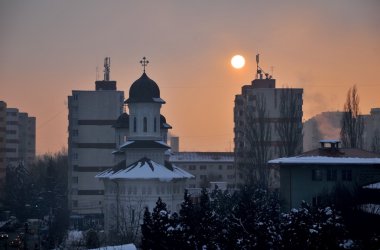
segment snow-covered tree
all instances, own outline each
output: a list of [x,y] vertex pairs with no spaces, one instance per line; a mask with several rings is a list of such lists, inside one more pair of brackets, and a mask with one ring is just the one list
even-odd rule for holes
[[318,208],[312,208],[306,203],[302,203],[300,208],[297,209],[293,208],[289,213],[282,214],[281,221],[281,234],[282,238],[281,245],[282,249],[338,249],[340,244],[345,241],[346,230],[342,218],[336,210],[330,207]]
[[197,249],[202,249],[206,247],[208,249],[216,249],[217,244],[216,239],[216,233],[218,229],[216,227],[216,219],[215,214],[211,206],[210,198],[207,189],[202,189],[201,193],[199,206],[196,213],[196,219],[198,222],[195,233],[197,246]]
[[185,249],[195,249],[195,229],[197,222],[195,221],[194,206],[190,196],[187,190],[185,190],[184,196],[184,200],[181,205],[181,208],[179,212],[180,216],[179,221],[180,219],[180,227],[182,238],[182,248]]

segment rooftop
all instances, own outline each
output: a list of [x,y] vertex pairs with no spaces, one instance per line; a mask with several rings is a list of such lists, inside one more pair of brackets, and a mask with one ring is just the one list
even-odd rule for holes
[[179,153],[175,153],[170,156],[170,161],[173,162],[189,162],[193,161],[204,162],[229,162],[233,163],[234,161],[234,153],[232,152],[177,152]]

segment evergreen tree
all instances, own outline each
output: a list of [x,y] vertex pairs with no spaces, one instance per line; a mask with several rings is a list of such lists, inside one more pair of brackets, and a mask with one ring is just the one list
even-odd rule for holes
[[152,217],[150,212],[149,211],[148,207],[145,207],[143,219],[143,224],[141,225],[142,239],[142,249],[145,250],[153,249],[154,247],[154,242],[151,240],[153,239],[152,232]]
[[154,244],[154,249],[165,249],[168,243],[168,237],[167,230],[169,227],[169,217],[167,209],[166,203],[163,202],[160,197],[159,197],[156,203],[156,205],[152,213],[152,232],[151,236],[152,241]]
[[200,201],[197,213],[197,217],[196,219],[199,223],[196,229],[195,233],[196,237],[197,249],[202,249],[205,247],[208,249],[217,249],[217,243],[216,239],[217,239],[216,233],[218,229],[216,227],[215,213],[212,209],[209,195],[206,189],[202,189],[200,199]]
[[282,215],[281,229],[282,241],[281,247],[284,249],[339,249],[339,244],[343,242],[346,232],[341,216],[331,207],[319,208],[312,208],[306,203],[302,203],[300,208],[298,209],[293,208],[289,213]]
[[185,189],[184,197],[184,201],[182,202],[180,212],[179,210],[180,216],[179,220],[181,233],[182,248],[186,249],[195,249],[196,244],[195,241],[195,227],[197,222],[195,220],[195,215],[194,217],[195,210],[190,196],[187,189],[186,191]]

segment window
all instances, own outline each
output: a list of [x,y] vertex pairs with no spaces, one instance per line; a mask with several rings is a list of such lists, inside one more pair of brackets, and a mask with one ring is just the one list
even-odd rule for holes
[[315,181],[322,181],[323,176],[322,171],[323,170],[317,169],[313,169],[312,172],[312,180]]
[[233,175],[227,175],[227,179],[232,180],[230,179],[234,179],[235,176]]
[[78,136],[78,131],[79,130],[76,129],[72,130],[72,136]]
[[207,178],[207,176],[205,175],[200,175],[200,179],[202,180],[206,180]]
[[326,174],[327,181],[336,181],[337,179],[337,170],[335,169],[327,169]]
[[189,170],[196,170],[196,166],[194,165],[190,165],[189,168]]
[[223,166],[221,165],[218,166],[219,170],[223,170]]
[[200,165],[200,170],[206,170],[207,166],[205,165]]
[[134,116],[133,125],[133,131],[136,132],[137,126],[136,116],[135,118]]
[[74,200],[72,201],[73,203],[72,202],[73,207],[78,207],[78,200]]
[[72,183],[74,184],[78,184],[78,176],[74,176],[73,178],[72,176]]
[[154,121],[154,132],[157,132],[157,120],[155,116]]
[[195,188],[195,184],[189,184],[189,188]]
[[233,165],[228,165],[227,168],[229,170],[233,170]]
[[147,119],[145,116],[143,119],[143,132],[147,132]]
[[345,181],[352,181],[352,170],[350,169],[345,169],[343,170],[342,171],[342,180]]

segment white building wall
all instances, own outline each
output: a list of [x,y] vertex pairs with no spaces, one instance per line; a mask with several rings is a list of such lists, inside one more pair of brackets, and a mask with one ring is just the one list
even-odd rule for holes
[[69,190],[69,207],[73,213],[82,214],[103,214],[102,207],[104,187],[102,182],[94,178],[96,174],[114,165],[114,160],[111,153],[115,148],[115,131],[112,126],[123,110],[124,92],[114,90],[80,91],[74,90],[68,98],[69,108],[69,166],[68,182]]
[[[119,189],[114,181],[105,180],[105,197],[104,202],[105,216],[105,231],[108,232],[112,228],[116,226],[116,220],[126,214],[130,214],[132,209],[135,210],[134,213],[137,219],[138,214],[143,213],[145,207],[148,207],[151,212],[156,204],[158,197],[160,197],[167,205],[168,211],[175,212],[179,212],[181,204],[183,200],[184,191],[186,187],[186,181],[185,179],[167,182],[163,182],[156,179],[146,180],[127,180],[116,180],[119,186]],[[117,214],[117,206],[119,206],[119,217]],[[138,224],[139,226],[142,222],[143,216]]]

